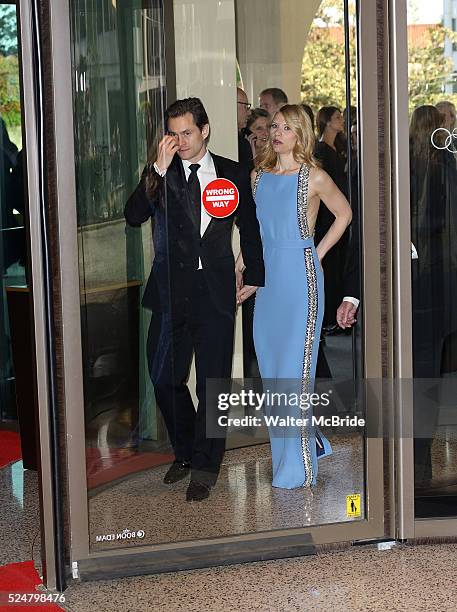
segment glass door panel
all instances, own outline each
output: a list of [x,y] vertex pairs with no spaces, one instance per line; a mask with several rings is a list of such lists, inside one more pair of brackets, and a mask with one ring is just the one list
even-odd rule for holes
[[[150,227],[134,229],[125,225],[124,212],[125,202],[139,180],[163,114],[164,80],[163,37],[160,2],[132,2],[90,1],[72,2],[73,59],[78,231],[85,408],[87,477],[89,490],[136,471],[160,464],[169,457],[163,427],[156,410],[153,390],[147,374],[146,344],[150,313],[141,308],[144,280],[154,258]],[[92,521],[97,522],[97,500],[91,502],[93,510]]]
[[17,29],[16,4],[9,2],[0,2],[0,184],[0,202],[1,206],[0,225],[0,269],[1,275],[0,298],[0,420],[15,420],[17,416],[16,410],[15,379],[12,356],[10,324],[8,313],[7,290],[16,294],[26,288],[26,244],[24,224],[25,209],[23,179],[23,160],[21,122],[20,86]]
[[417,2],[408,7],[408,66],[410,129],[410,186],[412,303],[413,339],[415,510],[416,518],[457,516],[457,422],[456,418],[457,362],[457,260],[456,255],[457,233],[456,207],[457,203],[456,128],[457,83],[456,78],[457,56],[457,3],[450,1],[432,7],[426,2]]
[[[315,119],[315,155],[353,206],[353,224],[324,267],[326,290],[324,329],[319,344],[318,391],[333,394],[329,409],[315,416],[364,417],[366,407],[358,384],[364,373],[362,320],[344,330],[337,325],[337,311],[346,297],[361,299],[360,278],[361,223],[359,178],[360,150],[358,143],[357,23],[355,2],[304,2],[174,1],[171,21],[169,4],[166,19],[163,3],[155,0],[71,0],[71,15],[79,265],[84,385],[84,408],[90,551],[94,553],[119,548],[359,521],[367,519],[365,438],[362,427],[323,425],[334,452],[320,461],[317,487],[272,488],[271,451],[266,427],[235,426],[227,431],[227,447],[216,484],[209,498],[197,505],[186,502],[187,478],[170,486],[163,479],[174,458],[154,386],[149,379],[148,362],[165,338],[162,314],[141,305],[153,264],[172,271],[174,243],[168,234],[170,209],[169,192],[159,215],[137,228],[126,225],[123,208],[139,184],[152,176],[158,141],[165,130],[164,117],[168,93],[175,90],[178,98],[198,96],[207,110],[211,127],[210,152],[245,163],[239,154],[243,147],[251,159],[244,167],[246,175],[268,133],[272,118],[265,106],[282,90],[291,104],[305,104]],[[244,384],[263,389],[256,372],[252,338],[252,309],[245,308],[237,316],[232,374],[235,389]],[[316,229],[316,244],[333,220],[322,206]],[[244,110],[253,109],[241,119],[237,87],[245,91]],[[189,389],[195,400],[195,370],[189,367]],[[329,136],[328,124],[336,119],[340,128]],[[237,255],[240,240],[235,228],[232,247]],[[233,416],[249,416],[249,411],[233,408]],[[160,288],[173,300],[169,286]],[[161,233],[161,214],[168,229]],[[164,258],[156,244],[166,245]],[[173,54],[164,55],[174,40]]]

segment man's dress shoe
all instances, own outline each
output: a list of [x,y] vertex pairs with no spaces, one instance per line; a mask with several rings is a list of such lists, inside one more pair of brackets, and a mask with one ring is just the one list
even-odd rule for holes
[[191,480],[186,493],[186,501],[190,502],[193,501],[201,501],[209,497],[210,493],[210,487],[203,483],[196,481]]
[[190,470],[190,464],[185,462],[177,462],[175,461],[168,470],[164,477],[163,482],[166,484],[172,484],[184,478],[189,474]]

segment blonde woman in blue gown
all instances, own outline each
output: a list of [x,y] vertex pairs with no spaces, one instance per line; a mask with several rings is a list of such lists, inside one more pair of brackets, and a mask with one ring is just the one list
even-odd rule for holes
[[[325,255],[338,241],[351,221],[352,215],[350,205],[326,172],[319,167],[313,156],[314,135],[308,115],[300,105],[285,105],[273,118],[269,139],[251,176],[254,196],[262,236],[266,276],[265,287],[257,289],[254,316],[254,341],[261,377],[269,384],[274,381],[275,390],[304,394],[312,393],[314,382],[324,306],[324,289],[321,262]],[[312,425],[312,407],[304,411],[298,406],[288,406],[287,412],[275,413],[309,419],[306,426],[269,426],[273,474],[273,486],[288,489],[316,484],[318,458],[331,454],[330,444],[320,431]],[[314,245],[314,228],[321,200],[333,214],[336,219],[318,245]],[[237,261],[238,304],[246,298],[241,279],[243,264],[241,253]]]

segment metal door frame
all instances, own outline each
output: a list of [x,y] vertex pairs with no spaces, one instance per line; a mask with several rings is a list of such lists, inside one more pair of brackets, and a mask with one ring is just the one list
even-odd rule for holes
[[[50,14],[49,33],[52,55],[51,71],[54,84],[54,126],[59,220],[57,240],[61,271],[60,283],[63,337],[61,358],[64,364],[66,459],[68,467],[68,507],[70,538],[70,561],[74,578],[106,577],[222,564],[221,546],[228,553],[232,562],[289,556],[305,553],[309,545],[377,539],[384,537],[384,501],[383,462],[383,439],[366,438],[366,510],[368,518],[360,521],[188,541],[138,547],[122,550],[89,552],[88,503],[86,475],[84,411],[76,205],[75,162],[74,152],[71,48],[69,0],[49,0]],[[363,316],[365,377],[371,379],[382,379],[380,243],[379,150],[377,128],[373,129],[373,119],[378,117],[377,46],[376,2],[360,2],[358,41],[360,123],[359,128],[359,141],[361,145],[361,173],[364,247],[363,258],[363,294],[371,299],[362,301]],[[379,403],[375,409],[377,420],[383,413]],[[40,282],[39,270],[34,268],[34,281]],[[42,405],[46,400],[40,395]],[[291,548],[291,538],[296,544]]]
[[[394,378],[399,382],[413,379],[412,344],[411,257],[410,207],[409,128],[407,4],[406,0],[388,0],[389,18],[390,64],[390,85],[392,110],[391,137],[392,161],[392,220],[393,230],[392,251],[393,301],[394,314],[393,323]],[[457,535],[457,518],[416,519],[414,512],[414,449],[411,435],[402,435],[402,431],[413,432],[413,406],[412,385],[398,383],[396,399],[396,429],[395,448],[396,460],[397,538],[401,540],[430,537],[451,537]]]
[[23,130],[26,155],[25,164],[27,180],[26,185],[29,209],[28,232],[30,243],[30,283],[33,306],[38,411],[39,449],[39,466],[38,473],[39,483],[42,553],[41,559],[44,582],[50,590],[66,588],[62,574],[61,542],[56,525],[60,521],[56,516],[56,457],[53,453],[51,389],[49,339],[47,315],[49,311],[47,305],[45,289],[47,285],[45,255],[43,241],[44,215],[46,201],[43,159],[43,139],[44,123],[42,99],[40,88],[40,71],[37,12],[35,0],[20,0],[18,4],[18,30],[20,31],[22,96],[23,106]]

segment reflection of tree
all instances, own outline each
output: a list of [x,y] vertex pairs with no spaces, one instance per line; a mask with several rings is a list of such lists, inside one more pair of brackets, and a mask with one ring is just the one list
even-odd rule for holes
[[[316,24],[325,27],[338,26],[343,26],[344,22],[344,4],[343,0],[322,0],[320,4],[315,18],[316,20]],[[355,15],[355,0],[349,0],[348,4],[350,21],[353,23]]]
[[0,114],[9,127],[19,126],[21,122],[20,94],[19,85],[19,69],[17,56],[12,55],[5,57],[0,55]]
[[[344,55],[343,0],[323,0],[310,31],[304,53],[302,72],[302,100],[316,109],[323,105],[334,104],[341,107],[345,107],[345,60]],[[434,104],[443,99],[452,100],[457,106],[457,94],[449,94],[445,92],[445,85],[454,81],[452,58],[445,55],[444,48],[446,38],[452,43],[457,43],[457,34],[439,24],[435,24],[427,28],[417,37],[410,29],[408,46],[409,54],[409,71],[408,75],[410,112],[418,106],[425,104]],[[355,105],[356,63],[355,35],[354,37],[355,13],[354,2],[349,1],[349,14],[351,31],[350,40],[351,102]],[[414,15],[418,4],[411,0],[409,4],[408,15]]]
[[452,59],[444,55],[444,46],[446,38],[453,42],[457,42],[457,34],[439,24],[428,28],[421,39],[415,41],[410,38],[408,49],[409,106],[411,112],[417,107],[424,104],[435,104],[439,101],[445,99],[457,103],[457,95],[445,93],[445,85],[452,81],[453,67]]
[[17,55],[18,49],[17,50],[16,11],[16,5],[4,6],[6,5],[0,6],[0,30],[1,34],[0,43],[0,54],[4,56],[11,55]]
[[16,21],[16,6],[13,5],[5,6],[0,5],[0,30],[1,34],[0,41],[0,113],[8,128],[20,126],[21,121],[20,106],[19,74]]
[[[321,4],[311,27],[304,52],[302,67],[302,79],[301,92],[302,100],[311,106],[316,110],[322,106],[330,104],[345,108],[346,86],[344,43],[344,6],[342,0],[324,0]],[[350,37],[350,55],[351,93],[352,103],[356,104],[356,64],[354,27],[355,19],[355,2],[349,1]]]

